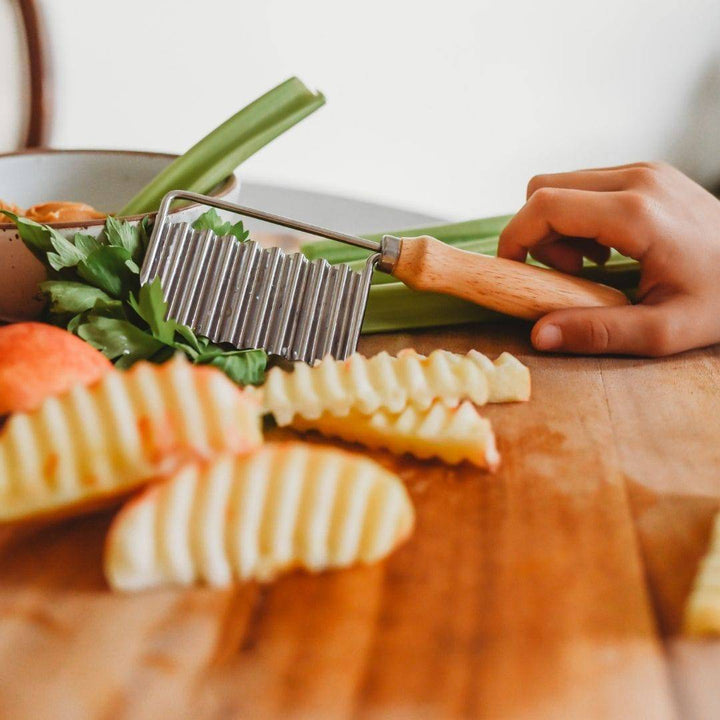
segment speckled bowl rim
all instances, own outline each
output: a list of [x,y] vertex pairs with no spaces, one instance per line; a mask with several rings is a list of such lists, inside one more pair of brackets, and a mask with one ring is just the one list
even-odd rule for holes
[[[33,155],[56,155],[73,153],[136,156],[177,159],[178,155],[170,153],[113,149],[73,149],[32,148],[5,153],[0,153],[0,162],[3,158]],[[85,228],[103,226],[106,219],[96,219],[92,220],[46,223],[49,227],[60,229],[78,227]],[[237,177],[232,173],[210,194],[216,197],[224,197],[237,187]],[[146,216],[155,217],[155,212],[126,216],[116,216],[125,221],[138,221]],[[174,213],[196,207],[198,203],[190,203],[170,211]],[[0,231],[15,229],[15,224],[7,222],[0,222]],[[13,202],[13,198],[1,198],[9,202]],[[81,198],[76,202],[84,202]]]

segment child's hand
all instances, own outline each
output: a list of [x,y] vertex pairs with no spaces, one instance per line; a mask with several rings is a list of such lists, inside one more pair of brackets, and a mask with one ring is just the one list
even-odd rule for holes
[[527,202],[502,233],[497,254],[524,262],[528,251],[538,260],[565,272],[578,273],[584,256],[598,263],[606,262],[611,247],[641,262],[639,305],[615,308],[575,309],[552,312],[538,321],[532,331],[532,342],[537,349],[581,353],[610,353],[661,356],[720,341],[720,201],[674,168],[661,164],[640,163],[621,167],[537,176],[528,183]]

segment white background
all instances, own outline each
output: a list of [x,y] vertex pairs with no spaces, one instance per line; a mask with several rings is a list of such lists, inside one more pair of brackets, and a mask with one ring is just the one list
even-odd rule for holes
[[294,73],[327,94],[327,106],[248,161],[241,172],[248,178],[350,195],[456,218],[512,211],[523,201],[526,182],[533,173],[654,158],[669,159],[704,182],[720,181],[720,2],[716,0],[508,0],[379,1],[295,0],[265,2],[153,0],[45,0],[46,13],[54,45],[57,116],[53,144],[62,147],[110,147],[182,151],[253,98]]

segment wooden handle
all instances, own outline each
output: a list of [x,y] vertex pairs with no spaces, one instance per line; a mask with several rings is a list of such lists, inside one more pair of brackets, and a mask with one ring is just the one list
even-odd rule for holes
[[629,304],[626,296],[619,290],[551,269],[541,268],[511,260],[460,250],[427,236],[403,238],[398,260],[392,274],[414,289],[436,292],[455,296],[512,316],[534,320],[553,310],[581,307],[618,306]]

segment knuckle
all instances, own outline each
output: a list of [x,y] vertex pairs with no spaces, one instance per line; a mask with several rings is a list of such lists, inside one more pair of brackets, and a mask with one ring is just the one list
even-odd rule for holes
[[640,161],[632,164],[628,167],[632,169],[640,169],[655,170],[659,169],[662,165],[662,163],[657,161]]
[[631,220],[641,220],[647,217],[650,212],[650,202],[646,195],[641,192],[633,191],[625,193],[623,201],[625,215]]
[[544,174],[539,174],[532,177],[528,183],[527,188],[527,198],[529,198],[537,191],[541,188],[547,185],[547,180],[548,176]]
[[653,161],[651,162],[643,163],[641,167],[645,171],[650,182],[658,182],[663,177],[671,174],[677,172],[675,168],[669,163],[662,161]]
[[673,168],[667,163],[662,161],[654,161],[646,163],[646,167],[656,175],[662,173],[667,172]]
[[657,180],[657,171],[649,165],[642,165],[629,170],[630,187],[648,188],[653,187]]
[[554,204],[557,197],[557,191],[555,188],[545,187],[541,187],[533,193],[530,200],[534,205],[542,210],[550,207]]

